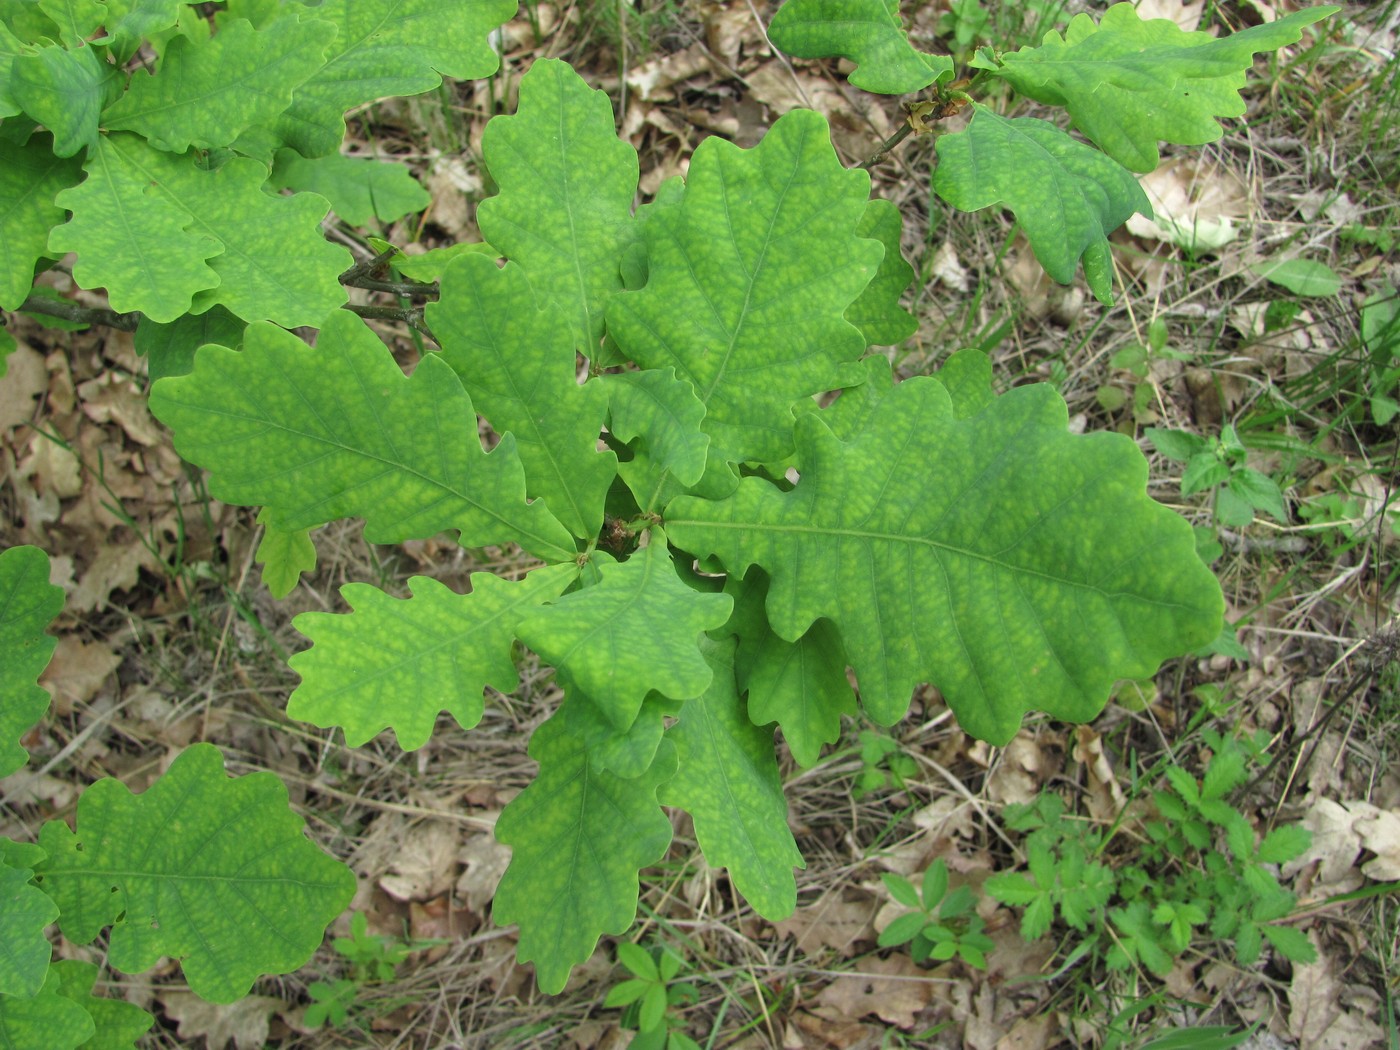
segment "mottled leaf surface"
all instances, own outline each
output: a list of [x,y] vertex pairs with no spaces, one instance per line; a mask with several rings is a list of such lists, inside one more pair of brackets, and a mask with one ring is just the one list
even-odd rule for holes
[[290,810],[285,785],[271,772],[228,778],[218,748],[200,743],[185,750],[151,788],[137,796],[115,779],[102,779],[86,789],[77,807],[76,833],[60,820],[44,824],[39,841],[49,856],[38,868],[39,885],[59,906],[62,933],[79,945],[90,942],[111,923],[109,962],[120,971],[140,974],[168,955],[179,960],[192,991],[211,1002],[229,1003],[245,995],[258,976],[291,972],[304,964],[321,944],[324,930],[349,902],[355,887],[353,872],[315,847],[303,834],[303,820]]
[[940,137],[936,145],[939,161],[933,181],[935,192],[950,204],[967,212],[999,204],[1011,210],[1024,230],[1038,260],[1052,278],[1064,284],[1071,283],[1082,256],[1086,280],[1097,299],[1106,305],[1112,302],[1112,258],[1107,236],[1136,211],[1151,217],[1151,204],[1133,176],[1104,154],[1076,140],[1048,122],[1033,118],[1004,118],[978,104],[973,119],[965,130]]
[[519,625],[518,636],[559,671],[560,675],[598,705],[619,729],[632,724],[646,694],[653,690],[678,701],[698,695],[709,685],[712,673],[698,646],[701,633],[723,624],[728,617],[733,602],[727,595],[696,593],[678,577],[663,535],[655,531],[648,546],[620,564],[598,551],[592,557],[601,567],[599,582],[567,595],[527,615]]
[[39,0],[38,7],[53,20],[59,31],[59,41],[67,48],[81,47],[85,42],[104,21],[107,9],[96,0]]
[[437,355],[428,355],[410,377],[403,374],[388,350],[355,315],[337,310],[327,318],[314,349],[272,324],[249,325],[241,353],[212,345],[199,350],[190,376],[163,379],[152,388],[151,408],[175,433],[175,446],[184,457],[211,470],[210,491],[216,498],[243,505],[270,507],[274,520],[285,529],[309,528],[342,517],[364,517],[366,538],[373,542],[401,542],[455,527],[468,547],[515,541],[542,557],[560,560],[572,557],[573,540],[541,503],[526,505],[523,472],[511,438],[506,438],[488,455],[481,447],[473,404],[453,372]]
[[847,76],[850,83],[866,91],[887,94],[903,94],[917,91],[939,80],[950,79],[954,64],[948,56],[935,56],[919,52],[911,45],[897,13],[898,5],[887,0],[786,0],[769,25],[769,35],[775,45],[785,53],[801,58],[846,57],[858,66]]
[[478,409],[498,432],[514,434],[531,497],[542,497],[554,514],[580,539],[597,535],[602,523],[604,500],[618,467],[614,453],[596,451],[608,398],[600,382],[591,381],[580,387],[576,377],[575,341],[567,317],[534,290],[519,265],[510,262],[502,269],[487,255],[472,253],[452,262],[441,280],[441,301],[428,305],[425,318],[441,343],[442,357],[459,376]]
[[915,278],[914,270],[901,254],[902,219],[897,206],[891,201],[878,198],[869,201],[856,230],[858,235],[879,241],[884,246],[884,255],[875,276],[845,312],[845,319],[860,329],[867,344],[885,346],[900,343],[918,330],[918,320],[900,305],[900,298]]
[[710,685],[701,695],[686,701],[666,738],[675,746],[678,758],[677,774],[661,786],[658,797],[663,804],[681,807],[693,816],[698,843],[710,865],[728,868],[735,886],[760,915],[773,921],[787,917],[796,905],[795,867],[806,867],[787,824],[787,808],[774,751],[772,731],[751,723],[735,687],[733,661],[735,642],[704,640],[701,650],[715,672]]
[[691,385],[707,411],[703,427],[711,438],[712,454],[731,461],[778,462],[792,451],[792,404],[809,395],[842,385],[843,366],[859,357],[867,346],[859,330],[841,316],[875,275],[884,251],[878,242],[857,235],[869,192],[868,174],[843,168],[832,149],[825,120],[813,111],[797,110],[780,117],[757,147],[746,151],[715,136],[705,140],[694,154],[680,203],[652,210],[642,227],[649,273],[646,287],[614,297],[608,313],[610,332],[624,353],[645,368],[671,368]]
[[491,119],[483,136],[482,152],[500,192],[480,203],[478,222],[484,238],[512,260],[522,264],[534,285],[551,296],[570,321],[575,348],[591,358],[597,356],[607,298],[622,289],[618,260],[634,235],[631,211],[639,174],[636,150],[617,136],[608,95],[588,87],[566,62],[554,60],[536,60],[521,81],[519,106],[516,115]]
[[195,353],[199,347],[210,343],[233,348],[240,346],[247,323],[222,307],[217,306],[199,315],[185,314],[168,323],[157,322],[146,316],[142,317],[133,340],[135,351],[146,358],[148,375],[152,382],[168,376],[186,375],[192,370]]
[[349,583],[340,592],[353,611],[347,614],[305,613],[295,618],[295,627],[314,642],[312,647],[292,657],[289,664],[303,679],[288,701],[289,716],[325,727],[341,725],[348,745],[358,747],[386,728],[392,728],[401,749],[416,750],[430,739],[439,712],[448,712],[464,730],[475,726],[483,714],[483,691],[488,685],[508,694],[520,684],[511,648],[520,617],[544,601],[558,596],[577,576],[577,568],[569,563],[538,569],[514,583],[487,573],[471,574],[472,591],[461,595],[429,577],[410,578],[411,597],[398,600],[367,584]]
[[601,378],[609,397],[609,433],[631,446],[632,458],[619,464],[618,471],[644,511],[657,507],[667,489],[667,478],[686,486],[698,484],[705,471],[710,437],[701,430],[706,409],[689,382],[676,376],[673,368],[608,373]]
[[78,960],[62,960],[54,963],[52,968],[58,977],[58,993],[82,1008],[93,1021],[96,1031],[92,1039],[83,1044],[83,1050],[136,1050],[137,1042],[154,1024],[154,1018],[140,1007],[121,999],[94,995],[93,990],[98,974],[98,966]]
[[48,692],[37,683],[56,647],[56,639],[45,632],[64,607],[63,589],[49,583],[49,558],[41,549],[31,546],[17,546],[0,553],[0,654],[5,654],[0,663],[0,776],[7,776],[25,764],[28,754],[18,741],[44,715],[51,701]]
[[0,309],[14,310],[29,294],[35,262],[45,254],[50,230],[65,219],[65,210],[55,203],[55,195],[80,181],[81,170],[76,160],[55,157],[48,135],[34,134],[23,146],[6,145],[4,161],[0,165]]
[[488,41],[489,34],[515,14],[517,0],[459,0],[447,6],[437,0],[328,0],[312,10],[316,18],[332,22],[339,32],[326,53],[325,65],[296,90],[292,106],[280,117],[277,126],[285,142],[309,158],[336,152],[345,135],[344,113],[350,109],[381,98],[417,94],[438,87],[443,76],[471,79],[488,77],[499,67],[499,57]]
[[263,527],[263,534],[257,549],[255,559],[262,568],[262,578],[270,593],[277,599],[285,598],[296,586],[302,574],[314,570],[317,559],[315,546],[310,537],[310,529],[288,529],[279,525],[264,508],[259,514],[258,523]]
[[0,996],[30,997],[42,990],[48,971],[52,948],[44,932],[46,927],[58,918],[58,908],[49,897],[31,883],[32,872],[27,868],[13,867],[0,860],[0,915],[5,918],[0,924]]
[[1194,146],[1218,140],[1223,133],[1217,119],[1244,115],[1246,106],[1239,94],[1256,53],[1274,50],[1299,41],[1303,29],[1341,10],[1329,5],[1295,12],[1269,22],[1218,38],[1204,32],[1185,32],[1169,19],[1142,20],[1132,4],[1120,2],[1107,10],[1097,25],[1088,14],[1075,15],[1063,35],[1051,31],[1041,44],[1004,55],[1002,68],[994,71],[1022,93],[1044,103],[1065,107],[1078,128],[1114,159],[1137,173],[1154,171],[1159,161],[1158,141]]
[[635,918],[638,895],[638,870],[663,859],[672,837],[671,823],[656,801],[657,786],[675,773],[675,749],[663,739],[648,770],[638,777],[624,778],[601,768],[590,750],[590,741],[613,735],[609,721],[593,706],[570,699],[532,735],[528,752],[540,765],[538,777],[505,808],[496,826],[497,839],[512,847],[512,859],[493,900],[493,918],[497,925],[520,924],[518,959],[535,963],[538,986],[549,995],[562,991],[572,967],[589,959],[601,935],[625,933]]
[[59,972],[52,967],[41,991],[31,998],[17,998],[0,994],[0,1039],[7,1050],[72,1050],[92,1039],[95,1034],[94,1021],[83,1007],[62,994]]
[[198,167],[192,155],[176,156],[153,148],[130,132],[104,136],[86,162],[87,180],[58,196],[57,203],[73,212],[73,218],[49,235],[51,252],[77,252],[74,275],[83,287],[106,287],[114,310],[139,310],[158,322],[170,322],[186,312],[204,312],[219,303],[246,320],[268,319],[289,327],[314,324],[347,299],[337,277],[352,261],[348,251],[325,240],[319,226],[329,207],[324,199],[311,193],[279,198],[263,191],[267,168],[249,158],[233,158],[213,172]]
[[100,117],[108,86],[118,74],[114,68],[104,63],[94,47],[64,48],[50,45],[30,54],[22,54],[12,59],[7,90],[10,96],[28,116],[46,127],[54,135],[53,152],[57,157],[69,157],[97,143]]
[[404,164],[336,153],[308,160],[290,149],[278,152],[273,177],[273,184],[295,190],[315,192],[326,198],[338,217],[353,226],[369,226],[376,220],[387,223],[424,210],[432,199]]
[[834,742],[840,737],[842,716],[857,714],[856,698],[847,678],[845,650],[838,631],[830,621],[819,618],[796,642],[783,639],[770,629],[764,609],[768,588],[768,576],[759,568],[751,568],[741,581],[729,580],[725,590],[736,598],[734,613],[723,632],[735,632],[740,640],[735,662],[735,680],[741,693],[747,693],[748,719],[756,726],[777,722],[795,760],[805,768],[817,764],[823,746]]
[[1164,658],[1206,643],[1218,633],[1223,604],[1218,584],[1205,565],[1187,555],[1195,548],[1189,525],[1145,495],[1146,462],[1131,442],[1114,434],[1069,435],[1065,405],[1048,385],[1015,388],[978,413],[959,419],[945,386],[931,378],[907,380],[878,402],[865,433],[846,443],[837,438],[815,412],[798,419],[799,483],[787,493],[759,478],[744,478],[734,496],[719,502],[680,497],[667,509],[667,530],[676,544],[699,555],[715,555],[732,574],[760,564],[773,579],[765,607],[775,633],[794,642],[821,616],[836,624],[858,678],[863,703],[874,720],[889,725],[903,715],[914,687],[925,680],[941,689],[966,732],[999,744],[1011,738],[1030,709],[1081,722],[1098,714],[1115,679],[1150,675]]
[[103,125],[109,129],[141,132],[154,147],[181,154],[192,145],[204,149],[230,145],[245,128],[273,119],[290,105],[293,90],[322,66],[324,53],[335,33],[335,27],[326,21],[289,15],[258,31],[241,18],[224,23],[218,33],[198,43],[180,35],[169,43],[157,74],[139,71],[132,77],[125,94],[103,113]]

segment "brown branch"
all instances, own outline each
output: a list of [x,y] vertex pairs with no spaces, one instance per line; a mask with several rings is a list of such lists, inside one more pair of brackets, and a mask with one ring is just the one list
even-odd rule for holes
[[49,316],[75,323],[110,327],[129,332],[135,331],[142,316],[138,311],[119,313],[108,308],[88,307],[65,300],[59,300],[31,293],[18,308],[17,312],[25,312]]
[[365,319],[397,321],[408,325],[435,343],[439,343],[436,336],[425,323],[423,317],[423,309],[419,307],[402,308],[381,306],[365,306],[348,304],[343,308]]

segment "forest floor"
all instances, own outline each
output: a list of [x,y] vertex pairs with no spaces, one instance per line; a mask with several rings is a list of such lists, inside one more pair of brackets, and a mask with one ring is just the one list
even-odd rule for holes
[[[1046,380],[1066,398],[1074,428],[1125,432],[1151,456],[1150,494],[1190,519],[1224,587],[1235,638],[1122,689],[1095,723],[1079,728],[1036,716],[1006,749],[965,737],[934,690],[921,690],[906,720],[888,730],[855,721],[812,769],[780,752],[793,828],[806,859],[795,915],[774,925],[759,918],[701,861],[682,817],[669,862],[645,874],[635,941],[683,956],[674,1024],[704,1048],[969,1047],[984,1050],[1143,1046],[1176,1026],[1256,1026],[1244,1046],[1355,1049],[1400,1045],[1400,663],[1400,501],[1397,497],[1400,343],[1394,324],[1400,267],[1400,3],[1352,4],[1279,55],[1259,58],[1244,94],[1249,112],[1205,148],[1171,150],[1144,184],[1176,228],[1138,218],[1113,237],[1122,293],[1111,308],[1046,279],[1006,215],[954,213],[930,195],[933,136],[911,137],[873,168],[874,193],[900,205],[919,332],[890,353],[901,377],[929,373],[960,346],[989,352],[1000,387]],[[145,408],[146,368],[125,332],[44,328],[35,317],[5,317],[20,343],[0,388],[0,547],[33,542],[48,549],[68,598],[46,679],[55,706],[25,742],[34,759],[2,789],[0,833],[25,838],[102,776],[142,790],[192,741],[218,743],[234,773],[269,769],[283,778],[314,839],[354,866],[369,931],[404,943],[391,977],[357,982],[345,1025],[309,1026],[310,983],[348,977],[350,961],[328,944],[310,965],[225,1008],[184,993],[174,965],[108,985],[159,1017],[147,1047],[622,1048],[635,1018],[603,1001],[625,974],[607,938],[559,997],[542,997],[489,906],[509,852],[492,839],[493,820],[534,772],[524,744],[558,699],[549,673],[529,669],[514,696],[494,696],[478,729],[440,732],[421,750],[404,754],[386,734],[362,748],[285,717],[298,612],[343,609],[340,584],[367,580],[402,595],[409,575],[430,574],[455,587],[511,555],[461,550],[445,539],[380,548],[347,523],[317,534],[318,566],[286,600],[275,602],[259,579],[255,511],[214,502]],[[475,203],[491,192],[478,157],[485,120],[513,109],[518,79],[536,57],[564,57],[615,101],[620,132],[638,148],[648,195],[711,133],[751,146],[783,111],[805,104],[826,114],[845,163],[866,161],[904,120],[899,101],[850,88],[836,62],[788,62],[767,45],[765,0],[527,2],[504,31],[499,75],[358,113],[350,137],[363,150],[407,162],[436,198],[428,213],[377,232],[398,245],[476,240]],[[896,911],[882,873],[917,877],[941,859],[956,886],[1027,869],[1024,832],[1009,826],[1006,808],[1056,794],[1074,828],[1112,829],[1093,849],[1119,873],[1145,861],[1142,814],[1171,767],[1200,778],[1228,740],[1264,748],[1230,801],[1258,830],[1304,825],[1313,844],[1276,873],[1299,903],[1286,922],[1316,949],[1316,962],[1291,962],[1267,943],[1258,963],[1239,964],[1234,938],[1199,929],[1166,978],[1108,965],[1115,937],[1058,924],[1027,945],[1016,912],[979,893],[978,911],[995,946],[985,970],[956,961],[924,966],[876,941]],[[916,43],[966,60],[969,42],[1032,43],[1057,8],[1100,11],[1105,4],[940,2],[911,6]],[[1156,452],[1151,427],[1196,434],[1235,475],[1247,468],[1276,483],[1281,499],[1243,524],[1212,488],[1182,496],[1182,464]],[[1293,0],[1144,0],[1143,7],[1184,24],[1241,28],[1295,8]],[[1166,880],[1208,859],[1186,847],[1150,877]],[[1325,264],[1304,283],[1268,266],[1297,258]],[[385,339],[413,355],[404,331],[384,326]],[[1194,1032],[1182,1046],[1236,1045]]]

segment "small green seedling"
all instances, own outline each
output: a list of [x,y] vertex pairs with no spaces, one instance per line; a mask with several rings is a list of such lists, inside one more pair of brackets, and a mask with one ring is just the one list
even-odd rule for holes
[[1176,361],[1189,360],[1191,355],[1168,345],[1168,329],[1164,319],[1156,318],[1149,323],[1146,343],[1136,343],[1118,351],[1110,360],[1110,368],[1127,372],[1131,378],[1127,389],[1121,384],[1111,383],[1101,386],[1096,394],[1098,402],[1106,411],[1114,412],[1129,408],[1131,424],[1144,424],[1154,422],[1158,417],[1153,408],[1157,395],[1157,388],[1152,378],[1153,365],[1159,361],[1169,360]]
[[890,735],[870,730],[862,730],[858,737],[862,767],[855,784],[854,793],[857,798],[887,789],[902,790],[907,780],[917,773],[918,766],[915,759],[903,751],[898,741]]
[[911,943],[910,956],[919,964],[948,961],[956,956],[969,965],[981,969],[986,969],[986,954],[996,946],[984,932],[985,922],[975,911],[976,898],[971,888],[965,884],[949,892],[949,872],[943,860],[937,860],[925,871],[919,889],[909,879],[894,873],[884,873],[882,879],[891,896],[899,903],[914,910],[897,918],[879,935],[878,943],[883,948]]
[[1230,527],[1242,527],[1252,523],[1257,512],[1263,512],[1281,523],[1287,523],[1288,516],[1281,489],[1272,478],[1247,466],[1247,450],[1232,425],[1226,423],[1219,438],[1209,439],[1186,431],[1150,428],[1144,432],[1156,449],[1169,459],[1186,464],[1180,485],[1183,498],[1203,491],[1215,491],[1214,513],[1220,524]]
[[306,1010],[303,1021],[309,1028],[316,1029],[328,1022],[335,1028],[347,1023],[363,987],[369,984],[390,981],[396,976],[398,967],[413,953],[447,942],[438,939],[402,940],[387,936],[369,934],[366,913],[356,912],[351,916],[350,937],[337,937],[332,942],[332,948],[347,961],[350,967],[349,976],[330,982],[317,981],[310,984],[308,990],[313,1002]]
[[694,985],[685,981],[673,983],[684,965],[683,957],[663,946],[656,955],[633,943],[625,942],[617,945],[617,960],[634,976],[614,986],[604,1000],[604,1007],[624,1007],[623,1026],[637,1029],[638,1034],[629,1045],[634,1050],[699,1050],[698,1044],[681,1030],[683,1024],[673,1009],[694,1001],[698,996]]

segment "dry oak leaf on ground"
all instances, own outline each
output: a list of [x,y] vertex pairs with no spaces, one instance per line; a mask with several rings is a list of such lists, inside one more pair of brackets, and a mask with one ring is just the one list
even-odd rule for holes
[[159,996],[166,1014],[178,1022],[178,1036],[185,1041],[202,1037],[208,1050],[224,1050],[231,1041],[238,1050],[264,1050],[269,1034],[271,1015],[286,1005],[279,999],[266,996],[251,995],[227,1005],[209,1003],[190,992],[167,992]]
[[834,1011],[835,1017],[853,1020],[871,1014],[890,1024],[903,1028],[912,1028],[918,1014],[933,1002],[935,983],[927,979],[928,975],[906,955],[899,953],[884,959],[873,957],[859,960],[853,973],[836,978],[817,997],[817,1003]]

